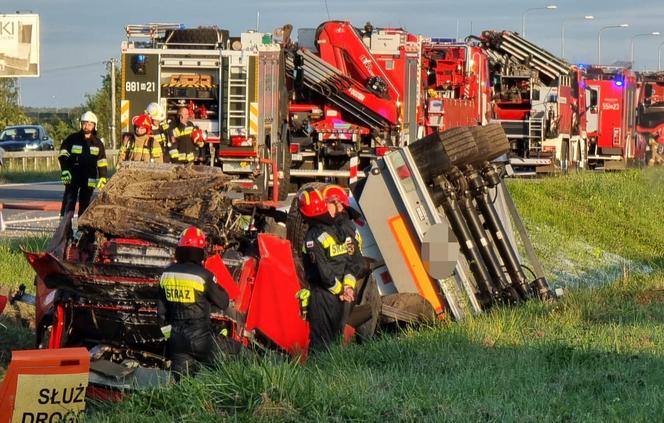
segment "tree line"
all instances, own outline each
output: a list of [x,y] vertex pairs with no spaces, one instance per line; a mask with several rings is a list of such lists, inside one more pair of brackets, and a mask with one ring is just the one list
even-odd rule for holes
[[[98,135],[106,141],[108,147],[110,147],[111,109],[111,77],[109,73],[101,76],[101,86],[96,92],[86,94],[84,101],[80,106],[69,109],[68,113],[50,114],[49,119],[41,119],[40,113],[35,113],[31,107],[22,107],[19,103],[19,89],[16,78],[0,78],[0,130],[10,125],[33,124],[42,125],[52,137],[57,147],[65,137],[74,132],[79,130],[79,117],[86,110],[92,110],[99,118]],[[116,98],[120,98],[120,70],[115,74],[117,91]],[[120,125],[116,124],[116,139],[120,139],[119,129]],[[119,101],[116,105],[116,117],[119,117]]]

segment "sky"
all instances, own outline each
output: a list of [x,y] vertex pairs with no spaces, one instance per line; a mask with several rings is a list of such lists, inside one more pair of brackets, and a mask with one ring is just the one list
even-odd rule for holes
[[[120,57],[120,43],[126,38],[125,25],[157,22],[183,24],[189,28],[214,25],[229,30],[233,35],[251,29],[268,32],[289,22],[296,28],[312,28],[327,20],[348,20],[360,28],[369,20],[375,27],[401,27],[412,33],[428,36],[449,37],[476,35],[487,29],[521,31],[523,15],[526,11],[526,33],[529,40],[557,55],[561,54],[561,31],[564,21],[565,33],[565,59],[571,63],[597,63],[597,32],[604,26],[628,23],[629,28],[609,29],[602,32],[602,62],[629,61],[631,41],[634,45],[635,70],[657,70],[659,46],[664,42],[664,2],[660,0],[551,0],[542,2],[538,0],[469,0],[463,1],[433,0],[197,0],[128,1],[121,0],[1,0],[0,13],[36,13],[40,15],[41,37],[41,77],[20,79],[21,104],[25,106],[68,107],[82,105],[86,94],[94,93],[100,86],[108,59]],[[555,10],[526,10],[551,4],[558,6]],[[653,32],[661,31],[663,36],[633,36]],[[594,21],[583,21],[584,14],[596,16]]]

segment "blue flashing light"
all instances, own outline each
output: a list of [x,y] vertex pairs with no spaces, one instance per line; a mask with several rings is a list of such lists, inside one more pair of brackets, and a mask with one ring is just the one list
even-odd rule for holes
[[136,61],[139,63],[144,63],[145,61],[145,55],[137,55],[136,57]]
[[581,63],[576,65],[577,67],[577,68],[581,69],[585,69],[589,67],[589,66],[590,65]]
[[623,87],[624,85],[624,78],[622,74],[616,74],[614,77],[614,85],[617,87]]

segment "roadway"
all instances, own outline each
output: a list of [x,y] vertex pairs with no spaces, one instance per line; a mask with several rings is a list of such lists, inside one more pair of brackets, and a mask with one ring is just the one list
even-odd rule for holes
[[0,203],[9,207],[25,207],[25,209],[6,208],[0,209],[0,238],[32,236],[43,234],[51,234],[57,227],[59,223],[59,205],[61,201],[64,189],[60,181],[52,182],[24,183],[4,184],[0,185]]

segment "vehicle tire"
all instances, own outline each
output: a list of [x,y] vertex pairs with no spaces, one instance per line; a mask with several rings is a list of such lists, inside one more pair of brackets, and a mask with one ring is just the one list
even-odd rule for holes
[[[191,49],[201,49],[212,48],[212,45],[225,44],[228,39],[228,31],[213,27],[208,27],[206,28],[198,28],[175,30],[167,32],[165,40],[171,45],[170,48]],[[198,45],[190,45],[192,44],[200,44]]]
[[472,133],[468,127],[460,127],[448,130],[441,133],[434,133],[427,136],[410,144],[408,148],[425,182],[430,182],[434,178],[447,172],[452,166],[461,164],[470,160],[477,156],[477,147]]
[[510,149],[510,144],[506,134],[502,126],[498,123],[492,123],[485,126],[479,126],[471,128],[477,146],[478,156],[477,158],[480,162],[493,160],[501,155],[509,153]]

